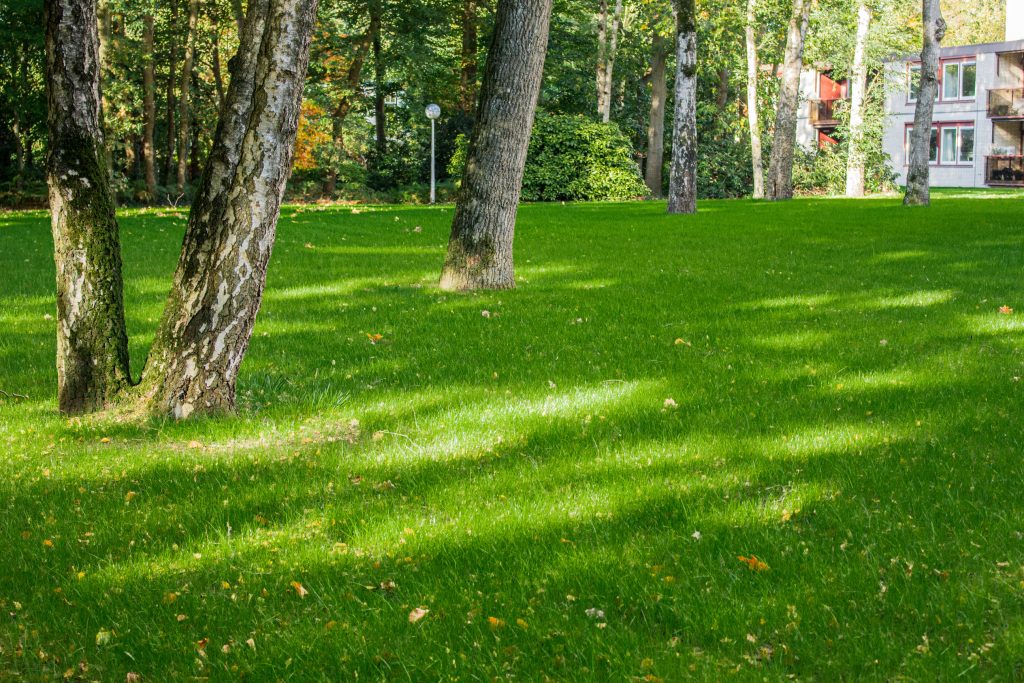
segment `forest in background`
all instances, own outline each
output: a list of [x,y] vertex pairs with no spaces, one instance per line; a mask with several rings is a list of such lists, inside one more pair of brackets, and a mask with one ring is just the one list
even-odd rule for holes
[[[459,142],[470,130],[493,25],[494,3],[484,0],[324,0],[320,6],[288,199],[425,202],[428,194],[431,125],[422,111],[430,101],[442,106],[437,142],[442,201],[451,197],[459,167]],[[673,19],[669,0],[556,0],[538,119],[523,196],[528,199],[586,199],[634,197],[643,192],[642,176],[653,163],[657,178],[671,152],[670,126],[664,124],[672,109]],[[111,173],[119,203],[187,205],[211,144],[245,10],[242,0],[162,0],[148,3],[102,0],[99,5],[104,127]],[[748,196],[752,183],[750,137],[746,114],[745,1],[708,0],[698,3],[698,76],[699,192],[706,197]],[[45,203],[46,103],[43,62],[42,4],[36,0],[5,0],[0,6],[0,207],[37,206]],[[920,50],[920,6],[913,0],[876,0],[867,57],[872,72],[866,106],[869,189],[885,189],[887,164],[879,145],[885,87],[879,69],[886,56]],[[827,66],[841,78],[852,63],[857,3],[849,0],[816,3],[808,33],[806,63]],[[761,71],[758,87],[764,143],[770,145],[778,66],[782,60],[791,3],[781,0],[757,0],[755,20]],[[996,41],[1003,36],[1002,0],[946,0],[942,6],[949,29],[944,46]],[[794,182],[805,193],[839,188],[846,165],[842,144],[828,153],[805,151],[798,160]],[[592,163],[594,174],[615,179],[592,191],[569,187],[573,176],[557,170]],[[651,142],[659,120],[665,137],[653,155]],[[662,107],[651,105],[663,93]]]

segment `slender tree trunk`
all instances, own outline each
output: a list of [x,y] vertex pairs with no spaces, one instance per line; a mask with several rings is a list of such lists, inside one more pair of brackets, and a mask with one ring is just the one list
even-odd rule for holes
[[386,153],[387,145],[387,127],[385,101],[385,79],[386,73],[382,55],[381,25],[382,21],[382,12],[379,2],[372,2],[371,7],[371,23],[372,45],[374,60],[374,86],[375,95],[374,99],[375,121],[375,146],[378,154],[382,155]]
[[239,36],[241,36],[243,31],[245,19],[245,10],[243,6],[243,0],[231,0],[232,14],[234,18]]
[[47,0],[45,25],[49,144],[47,171],[57,279],[57,356],[59,409],[68,415],[105,408],[130,380],[124,310],[119,235],[104,157],[104,143],[100,124],[99,59],[95,0]]
[[[108,114],[109,108],[108,100],[105,93],[106,92],[105,81],[109,80],[111,72],[110,64],[111,60],[111,15],[109,0],[100,0],[98,6],[99,50],[101,94],[101,124],[103,131],[108,130],[105,118]],[[105,145],[104,152],[105,163],[109,174],[113,174],[113,155],[109,145]],[[105,142],[109,136],[104,135]]]
[[655,34],[652,39],[651,76],[652,93],[649,114],[647,155],[645,173],[645,181],[654,197],[662,197],[663,191],[664,140],[665,124],[665,114],[667,94],[667,41],[661,35]]
[[867,71],[865,61],[865,51],[871,19],[871,11],[865,0],[862,0],[858,12],[858,25],[855,43],[854,59],[851,76],[852,88],[850,112],[850,137],[848,145],[848,159],[846,185],[846,196],[851,197],[863,197],[865,193],[865,161],[862,148],[864,132],[863,114],[865,103],[865,93],[867,82]]
[[781,88],[778,97],[774,139],[771,152],[767,182],[767,194],[769,199],[776,200],[792,199],[793,193],[792,173],[796,141],[797,112],[799,104],[799,86],[803,60],[803,54],[812,0],[794,0],[792,14],[789,22]]
[[764,186],[764,173],[760,122],[759,117],[758,88],[759,60],[758,56],[755,25],[756,21],[756,0],[748,0],[746,17],[745,34],[747,61],[747,111],[751,142],[753,181],[753,199],[763,199],[765,195]]
[[477,65],[478,42],[477,13],[478,0],[463,0],[462,35],[461,67],[460,82],[460,106],[464,114],[472,115],[476,103],[478,70]]
[[623,10],[623,0],[617,0],[611,18],[611,26],[609,27],[608,0],[601,0],[598,21],[598,60],[596,72],[598,95],[598,115],[601,120],[606,123],[610,121],[611,108],[614,79],[614,64],[616,59],[618,43],[618,36],[621,26]]
[[143,42],[143,63],[144,119],[143,152],[144,172],[148,201],[152,202],[156,194],[155,124],[156,120],[155,86],[154,25],[154,19],[152,15],[145,15],[143,19],[144,23]]
[[695,0],[674,0],[677,14],[675,104],[673,136],[673,147],[668,204],[668,213],[689,214],[696,212],[697,195],[696,180],[697,154],[696,104],[697,92],[697,45]]
[[218,112],[224,105],[225,95],[221,63],[220,58],[219,35],[219,30],[215,25],[213,33],[212,46],[212,71],[217,99],[218,107]]
[[17,175],[15,179],[15,188],[20,191],[23,187],[26,163],[25,145],[23,141],[23,133],[20,121],[20,114],[18,108],[15,107],[13,112],[12,133],[14,139],[16,156],[16,169]]
[[190,103],[190,91],[195,53],[195,29],[198,16],[199,0],[189,0],[188,21],[185,39],[185,53],[179,89],[180,112],[178,130],[177,153],[177,192],[184,193],[188,180],[188,168],[191,118]]
[[214,142],[192,210],[172,288],[139,389],[139,399],[147,411],[183,419],[192,416],[233,410],[237,372],[247,348],[261,300],[284,189],[289,174],[316,11],[316,0],[251,0]]
[[720,67],[717,71],[718,81],[716,91],[716,106],[720,112],[724,112],[728,105],[730,92],[730,73],[727,67]]
[[487,60],[475,125],[469,145],[464,176],[457,203],[447,255],[439,286],[445,290],[502,289],[514,287],[513,246],[515,222],[529,142],[542,78],[548,39],[552,0],[499,0],[493,37]]
[[328,172],[324,188],[324,195],[331,198],[336,191],[337,185],[338,171],[337,167],[345,156],[344,125],[352,106],[352,100],[358,92],[362,76],[362,72],[373,38],[374,27],[372,23],[356,47],[355,53],[344,77],[344,85],[343,93],[338,100],[332,115],[332,138],[337,157]]
[[[166,85],[166,124],[165,153],[162,171],[162,183],[165,187],[171,183],[172,171],[175,166],[175,156],[177,137],[176,127],[177,97],[175,84],[178,78],[178,50],[177,35],[172,30],[170,40],[170,48],[169,67]],[[171,0],[171,26],[177,26],[179,14],[177,0]]]
[[938,92],[938,77],[940,44],[945,35],[946,25],[941,13],[939,0],[922,0],[923,28],[923,47],[921,55],[920,86],[915,110],[914,125],[911,133],[906,192],[904,199],[904,205],[930,205],[930,179],[929,162],[934,102]]

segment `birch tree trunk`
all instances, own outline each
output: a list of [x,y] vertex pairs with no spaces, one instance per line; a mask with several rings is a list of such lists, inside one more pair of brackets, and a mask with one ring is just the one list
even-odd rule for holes
[[130,383],[123,299],[120,246],[100,123],[100,82],[96,8],[94,0],[47,0],[45,4],[45,27],[49,146],[47,169],[57,279],[57,358],[59,411],[71,415],[104,408]]
[[153,15],[145,15],[143,19],[144,24],[143,39],[143,62],[144,119],[143,156],[145,181],[148,199],[151,203],[155,199],[156,189],[155,133],[156,115],[155,90],[154,20]]
[[697,195],[696,187],[697,145],[696,114],[697,80],[697,48],[695,0],[674,0],[677,14],[675,104],[673,136],[673,147],[668,204],[668,212],[675,214],[690,214],[696,212]]
[[850,133],[846,185],[846,196],[854,198],[864,197],[865,192],[865,160],[863,151],[864,123],[863,117],[867,82],[867,72],[865,60],[866,45],[871,21],[871,11],[866,2],[862,0],[858,12],[858,26],[856,35],[854,57],[852,72],[852,88],[850,114]]
[[608,0],[601,0],[598,18],[598,56],[596,74],[598,97],[598,117],[607,124],[610,120],[614,74],[614,67],[618,44],[618,36],[621,25],[623,10],[623,0],[617,0],[611,18],[611,26],[609,27]]
[[799,104],[799,89],[803,60],[803,52],[812,0],[794,0],[792,14],[789,22],[781,88],[778,97],[774,137],[770,159],[767,183],[767,197],[773,200],[791,199],[793,195],[792,173],[796,140],[797,112]]
[[923,28],[923,47],[921,55],[920,86],[915,110],[914,125],[911,133],[906,192],[904,199],[904,205],[930,205],[930,177],[929,164],[932,123],[934,104],[938,91],[938,77],[940,44],[945,35],[946,25],[941,13],[939,0],[922,0]]
[[514,287],[513,248],[515,222],[527,152],[542,78],[548,38],[552,0],[499,0],[493,37],[487,60],[476,120],[469,145],[463,180],[458,199],[445,263],[441,274],[440,287],[445,290],[502,289]]
[[180,109],[178,131],[177,156],[177,190],[180,194],[186,190],[188,166],[191,118],[190,103],[190,90],[195,53],[195,30],[198,17],[198,0],[189,0],[188,21],[185,42],[185,54],[179,88],[179,99]]
[[763,199],[765,195],[764,184],[764,173],[760,122],[759,117],[758,90],[759,61],[755,28],[756,18],[756,0],[748,0],[746,17],[745,34],[747,61],[747,112],[751,143],[753,182],[753,199]]
[[192,210],[172,288],[140,386],[138,399],[144,411],[183,419],[192,416],[233,410],[237,373],[247,347],[260,304],[286,180],[289,174],[316,11],[316,0],[251,0],[214,142]]
[[661,197],[663,193],[664,140],[667,91],[667,46],[665,38],[655,33],[652,40],[651,77],[652,93],[649,114],[647,154],[645,172],[645,181],[653,197]]

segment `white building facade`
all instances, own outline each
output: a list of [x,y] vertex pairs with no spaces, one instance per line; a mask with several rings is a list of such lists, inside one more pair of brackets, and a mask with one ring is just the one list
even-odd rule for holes
[[[931,186],[940,187],[973,187],[1024,186],[1024,0],[1007,0],[1006,42],[942,48],[940,53],[939,95],[934,105],[930,165]],[[913,126],[920,67],[920,55],[910,55],[886,63],[884,74],[889,84],[886,102],[887,120],[882,143],[898,182],[906,184],[909,133]],[[798,116],[798,144],[804,147],[821,147],[835,142],[836,121],[833,113],[837,101],[848,98],[847,83],[832,81],[827,71],[805,70],[801,78],[801,95],[806,102]]]

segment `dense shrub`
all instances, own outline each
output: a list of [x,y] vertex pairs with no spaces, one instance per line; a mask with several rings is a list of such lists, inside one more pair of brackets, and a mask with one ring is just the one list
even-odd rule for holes
[[[584,201],[633,199],[648,194],[638,166],[633,159],[630,142],[615,124],[597,123],[583,116],[539,114],[532,133],[523,183],[522,198],[527,201]],[[465,164],[467,145],[465,137],[461,135],[448,170],[453,177],[460,177]]]
[[[845,193],[848,154],[846,146],[842,144],[829,146],[822,149],[799,149],[795,155],[793,177],[795,191],[801,194],[825,194],[840,195]],[[867,192],[872,193],[893,191],[896,187],[889,157],[880,149],[872,146],[866,150],[865,167],[865,187]]]

